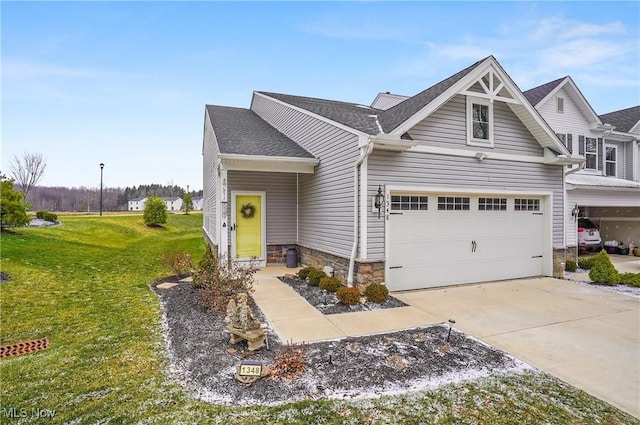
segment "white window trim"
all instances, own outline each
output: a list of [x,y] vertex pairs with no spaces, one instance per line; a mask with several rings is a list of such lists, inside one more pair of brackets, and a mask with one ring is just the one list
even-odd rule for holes
[[[618,159],[617,150],[617,146],[613,145],[606,145],[605,143],[604,150],[604,157],[605,155],[604,162],[605,162],[604,166],[604,170],[603,170],[607,176],[617,177],[617,162],[618,164],[617,157]],[[615,156],[614,154],[615,160],[613,161],[607,160],[607,149],[613,149],[615,152]],[[610,163],[614,163],[614,168],[615,174],[609,174],[607,169],[607,165]]]
[[[467,145],[473,146],[492,147],[494,146],[493,133],[494,124],[493,109],[493,103],[491,100],[472,96],[467,96],[466,110],[467,120]],[[485,105],[488,106],[489,134],[489,139],[481,139],[473,138],[473,104]]]
[[564,113],[564,98],[559,96],[556,99],[556,111],[559,113]]

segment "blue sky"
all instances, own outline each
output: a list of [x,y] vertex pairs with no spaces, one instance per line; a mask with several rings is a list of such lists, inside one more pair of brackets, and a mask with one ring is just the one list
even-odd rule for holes
[[42,185],[98,187],[100,180],[99,162],[105,162],[104,185],[110,187],[157,183],[202,189],[201,144],[205,104],[249,107],[252,91],[261,90],[371,104],[378,92],[387,91],[407,95],[415,94],[490,54],[495,56],[522,91],[570,74],[597,113],[601,114],[640,104],[640,2],[280,2],[1,2],[2,65],[2,172],[8,174],[10,159],[26,151],[44,154],[48,164]]

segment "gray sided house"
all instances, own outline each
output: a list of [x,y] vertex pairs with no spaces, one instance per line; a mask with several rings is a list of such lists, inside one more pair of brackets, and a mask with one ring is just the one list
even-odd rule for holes
[[640,245],[640,105],[601,115],[597,114],[571,78],[567,76],[547,83],[524,92],[525,95],[548,123],[569,150],[586,158],[585,162],[567,170],[566,183],[566,246],[575,248],[570,252],[575,253],[577,246],[577,215],[571,212],[579,212],[579,216],[589,218],[599,226],[603,241],[615,240],[627,244]]
[[583,160],[573,157],[495,59],[488,57],[412,97],[380,93],[372,106],[269,92],[254,92],[250,109],[206,105],[203,148],[204,164],[204,229],[207,240],[221,253],[241,262],[256,258],[262,264],[281,262],[288,247],[296,247],[302,264],[333,267],[337,276],[352,284],[384,281],[392,291],[532,276],[562,274],[565,251],[564,167]]

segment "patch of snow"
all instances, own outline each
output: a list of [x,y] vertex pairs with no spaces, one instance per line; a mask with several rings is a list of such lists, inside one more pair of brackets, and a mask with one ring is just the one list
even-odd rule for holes
[[52,222],[37,218],[35,218],[30,221],[28,225],[30,227],[50,227],[55,226],[61,224],[58,222]]
[[566,182],[573,185],[592,186],[616,187],[633,188],[640,188],[640,182],[636,182],[613,177],[585,174],[575,173],[566,177]]
[[636,287],[632,286],[619,284],[614,286],[597,284],[591,281],[582,279],[584,278],[586,272],[588,275],[588,270],[578,269],[574,272],[569,272],[565,271],[565,280],[573,282],[587,287],[599,289],[622,294],[637,298],[640,298],[640,287]]

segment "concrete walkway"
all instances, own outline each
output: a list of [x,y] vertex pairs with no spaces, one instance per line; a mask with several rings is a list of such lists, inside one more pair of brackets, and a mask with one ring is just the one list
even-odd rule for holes
[[257,273],[254,298],[283,342],[308,342],[392,331],[445,322],[449,319],[455,319],[457,328],[482,340],[635,416],[640,418],[640,299],[588,286],[551,278],[524,279],[392,294],[410,306],[402,308],[324,316],[276,277],[297,271],[281,267],[267,267]]
[[299,269],[290,269],[279,266],[270,266],[260,270],[257,274],[253,297],[282,341],[291,343],[310,342],[379,333],[418,327],[443,322],[439,317],[412,306],[393,309],[330,315],[324,315],[308,303],[290,287],[280,281],[277,276],[283,276],[289,273],[294,273]]

